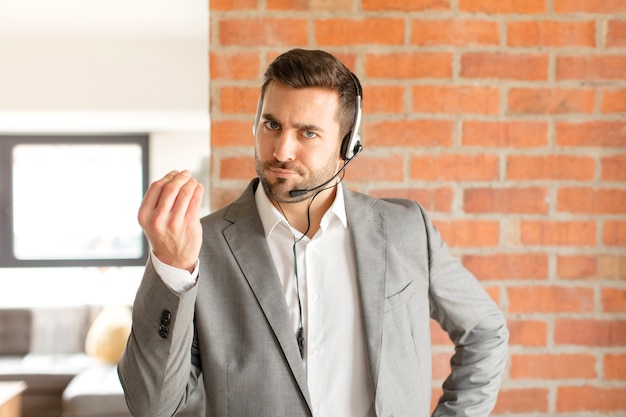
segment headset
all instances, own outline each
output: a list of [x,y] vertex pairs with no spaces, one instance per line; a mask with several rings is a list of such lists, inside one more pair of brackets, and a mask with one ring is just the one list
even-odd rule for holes
[[[356,105],[355,118],[351,129],[342,140],[340,151],[341,158],[345,161],[349,161],[357,155],[363,148],[359,132],[362,114],[362,94],[360,85],[356,76],[350,71],[350,75],[355,87],[356,95]],[[257,105],[257,109],[252,128],[253,135],[256,136],[256,129],[261,117],[262,105],[262,97],[259,97]]]

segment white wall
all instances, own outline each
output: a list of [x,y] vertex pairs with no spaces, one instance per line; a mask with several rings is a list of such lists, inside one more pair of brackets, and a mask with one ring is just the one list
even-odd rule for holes
[[[208,96],[208,36],[190,36],[156,37],[154,29],[150,36],[86,35],[81,36],[46,34],[29,35],[0,33],[0,134],[61,133],[126,133],[143,132],[151,134],[150,177],[152,181],[173,169],[189,168],[208,189],[210,150]],[[46,305],[131,303],[143,269],[135,268],[56,268],[0,269],[0,306],[17,305]],[[204,210],[208,212],[209,202],[205,196]],[[208,29],[193,33],[207,34]],[[208,18],[198,20],[208,25]]]

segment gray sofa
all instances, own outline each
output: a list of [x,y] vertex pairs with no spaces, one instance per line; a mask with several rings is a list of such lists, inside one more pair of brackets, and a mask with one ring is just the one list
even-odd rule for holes
[[[85,340],[91,326],[100,309],[99,306],[0,308],[0,381],[24,381],[28,386],[22,397],[22,417],[131,417],[124,400],[123,391],[118,378],[115,364],[101,362],[85,352]],[[197,390],[192,397],[190,405],[178,415],[193,417],[203,416],[202,390]]]

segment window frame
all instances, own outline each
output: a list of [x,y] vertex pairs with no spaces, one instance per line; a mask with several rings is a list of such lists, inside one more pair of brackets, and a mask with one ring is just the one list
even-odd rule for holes
[[43,134],[41,135],[0,135],[0,268],[29,267],[107,267],[140,266],[145,265],[149,252],[149,246],[145,235],[141,233],[141,256],[137,258],[39,259],[20,259],[15,257],[14,245],[13,188],[13,150],[16,146],[25,144],[62,145],[83,145],[136,144],[140,146],[141,152],[142,177],[141,182],[143,195],[147,190],[149,178],[149,134]]

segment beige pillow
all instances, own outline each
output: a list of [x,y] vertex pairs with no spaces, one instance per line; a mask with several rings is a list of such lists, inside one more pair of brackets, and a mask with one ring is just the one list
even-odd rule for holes
[[86,336],[85,349],[86,353],[101,361],[106,363],[117,364],[126,345],[131,328],[131,311],[129,307],[125,306],[105,306],[98,314],[92,324]]

